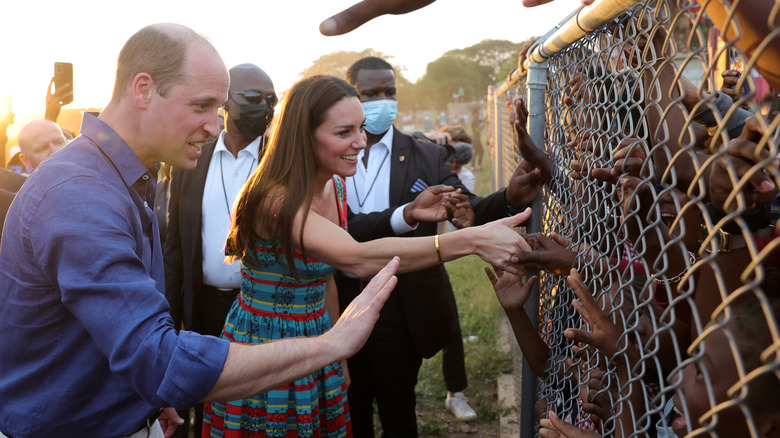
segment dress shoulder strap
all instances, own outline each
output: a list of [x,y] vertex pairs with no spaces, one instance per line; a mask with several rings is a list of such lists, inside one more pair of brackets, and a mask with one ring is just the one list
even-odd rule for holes
[[333,179],[336,195],[336,200],[338,208],[340,225],[343,229],[348,230],[347,217],[347,209],[346,192],[345,183],[342,177],[334,174]]

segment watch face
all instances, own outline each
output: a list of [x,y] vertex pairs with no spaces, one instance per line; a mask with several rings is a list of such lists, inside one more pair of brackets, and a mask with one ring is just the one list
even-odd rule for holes
[[[717,248],[717,251],[722,252],[729,252],[731,245],[731,237],[730,233],[724,231],[720,228],[717,228],[713,236],[712,240]],[[700,224],[700,234],[699,243],[704,243],[709,235],[709,230],[705,224]],[[709,248],[713,247],[711,243],[706,246],[704,250],[708,252],[711,252]]]

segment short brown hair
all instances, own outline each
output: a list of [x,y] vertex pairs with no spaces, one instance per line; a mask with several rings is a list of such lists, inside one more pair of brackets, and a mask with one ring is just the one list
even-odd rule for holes
[[158,24],[145,27],[130,37],[121,50],[118,58],[115,84],[111,100],[116,103],[125,96],[128,88],[136,76],[142,72],[148,73],[152,78],[157,88],[158,95],[164,97],[172,86],[181,81],[186,73],[183,68],[187,58],[188,49],[194,41],[200,40],[207,42],[205,38],[191,29],[181,25]]
[[453,144],[457,142],[469,143],[470,145],[472,142],[472,138],[467,132],[463,126],[459,125],[453,125],[451,126],[445,126],[440,129],[441,132],[449,133],[452,138]]

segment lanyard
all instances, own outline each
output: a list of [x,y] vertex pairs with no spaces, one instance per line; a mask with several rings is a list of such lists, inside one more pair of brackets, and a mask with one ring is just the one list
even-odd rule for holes
[[[231,216],[230,202],[227,194],[226,189],[224,178],[223,159],[223,155],[220,151],[220,167],[221,179],[224,197],[226,203],[227,211],[230,218]],[[245,178],[245,182],[251,174],[255,161],[254,157],[249,167],[249,170]]]
[[362,201],[361,201],[356,185],[355,178],[353,178],[353,186],[355,189],[355,194],[358,201],[359,209],[359,213],[362,213],[362,208],[369,196],[379,176],[384,164],[387,159],[389,155],[390,151],[388,150],[382,161],[379,166],[372,182]]

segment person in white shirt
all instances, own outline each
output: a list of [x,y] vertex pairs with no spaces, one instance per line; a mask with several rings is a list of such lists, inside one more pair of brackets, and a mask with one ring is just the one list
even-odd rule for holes
[[[277,99],[272,79],[258,66],[251,64],[240,64],[230,69],[230,86],[227,100],[223,105],[225,125],[219,136],[204,145],[196,168],[192,170],[173,169],[170,183],[170,194],[165,253],[166,292],[175,326],[203,334],[220,336],[229,309],[240,289],[241,274],[239,262],[225,263],[225,243],[230,227],[234,200],[246,180],[257,167],[262,150],[264,134],[272,118]],[[201,435],[202,404],[196,407],[195,436]]]

